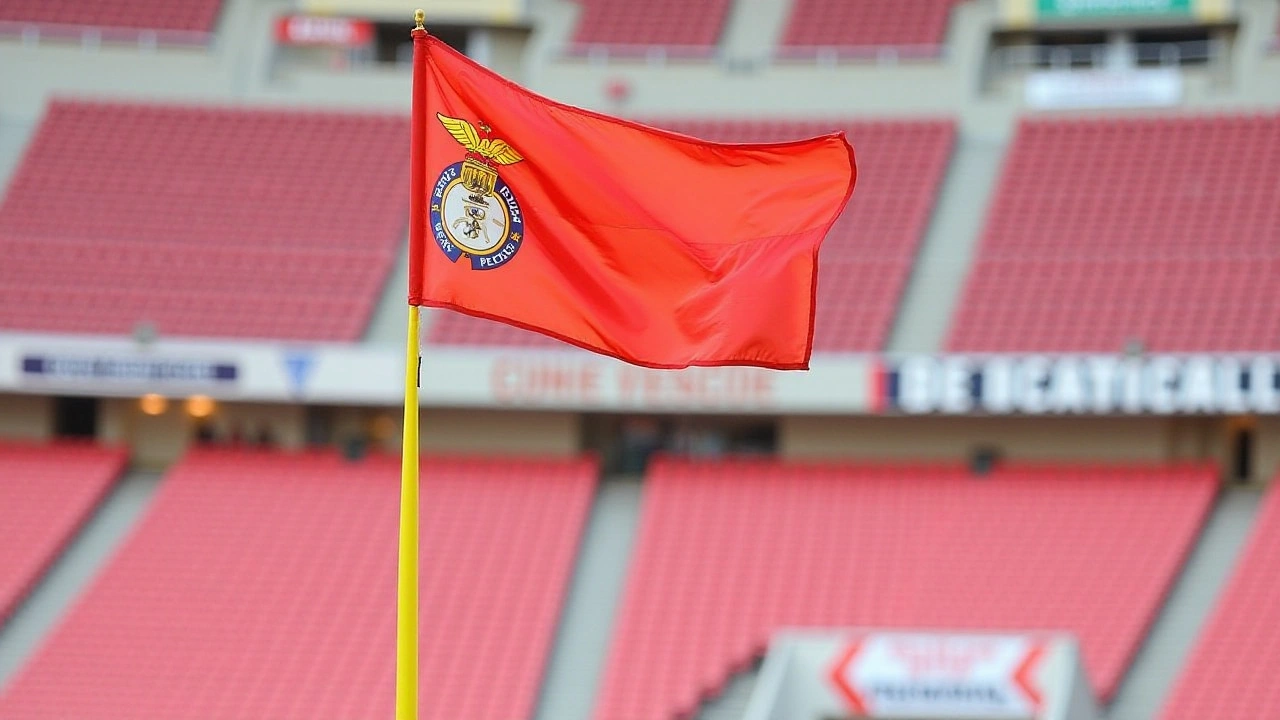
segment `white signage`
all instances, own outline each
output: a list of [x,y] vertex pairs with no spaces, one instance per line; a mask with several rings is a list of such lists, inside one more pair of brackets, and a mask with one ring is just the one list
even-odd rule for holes
[[881,411],[914,414],[1154,414],[1274,414],[1280,411],[1280,355],[1156,355],[1129,357],[1098,355],[1003,355],[981,356],[948,355],[908,357],[887,361],[874,385],[879,391],[873,404]]
[[831,669],[831,681],[852,712],[868,718],[943,718],[1029,720],[1039,716],[1043,702],[1034,674],[1044,653],[1044,644],[1025,636],[924,634],[918,633],[874,633],[854,637]]
[[1107,70],[1055,70],[1031,73],[1027,77],[1025,87],[1025,101],[1028,107],[1043,110],[1054,110],[1096,108],[1155,107],[1173,106],[1180,102],[1183,94],[1183,76],[1177,68],[1153,68],[1149,69]]

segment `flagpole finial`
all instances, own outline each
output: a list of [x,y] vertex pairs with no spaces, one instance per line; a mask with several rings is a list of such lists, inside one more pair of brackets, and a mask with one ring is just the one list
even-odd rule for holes
[[423,9],[419,8],[414,11],[415,30],[425,30],[424,26],[425,14]]

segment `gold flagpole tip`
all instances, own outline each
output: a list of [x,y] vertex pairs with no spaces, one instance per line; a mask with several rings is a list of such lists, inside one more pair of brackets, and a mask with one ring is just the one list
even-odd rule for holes
[[425,29],[424,27],[425,13],[423,9],[416,9],[414,13],[414,18],[416,26],[414,30],[421,30]]

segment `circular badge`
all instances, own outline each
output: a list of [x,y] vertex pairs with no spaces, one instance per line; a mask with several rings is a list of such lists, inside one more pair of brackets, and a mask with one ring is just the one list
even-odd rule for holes
[[431,230],[437,245],[453,263],[468,256],[473,270],[489,270],[499,268],[511,261],[518,253],[524,233],[523,216],[518,200],[511,189],[493,169],[468,160],[450,165],[440,175],[433,189],[430,212]]

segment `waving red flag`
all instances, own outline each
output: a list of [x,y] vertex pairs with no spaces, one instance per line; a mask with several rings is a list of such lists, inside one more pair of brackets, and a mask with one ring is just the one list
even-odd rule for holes
[[410,253],[409,304],[447,308],[540,332],[584,348],[647,367],[750,365],[779,369],[806,369],[811,354],[819,245],[852,194],[857,173],[853,151],[842,134],[777,144],[723,144],[707,142],[560,104],[541,97],[481,67],[432,37],[415,34],[415,225]]

